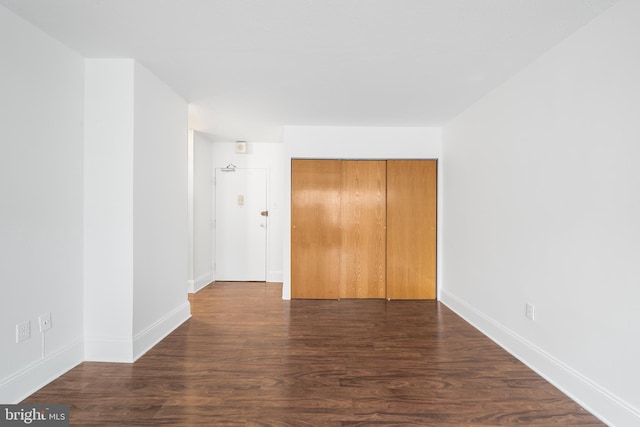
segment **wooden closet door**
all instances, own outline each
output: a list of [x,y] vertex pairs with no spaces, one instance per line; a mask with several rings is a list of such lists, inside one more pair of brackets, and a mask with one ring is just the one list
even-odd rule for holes
[[437,160],[388,160],[387,165],[387,299],[436,299],[436,236]]
[[385,298],[386,210],[386,161],[346,160],[342,163],[342,187],[341,210],[342,237],[340,298]]
[[291,225],[291,286],[292,298],[327,299],[337,299],[339,295],[341,236],[340,225],[341,174],[341,162],[337,160],[292,160]]

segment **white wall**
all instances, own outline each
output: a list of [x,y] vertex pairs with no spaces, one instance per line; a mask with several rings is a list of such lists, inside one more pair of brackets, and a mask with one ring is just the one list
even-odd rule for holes
[[[187,275],[187,180],[186,167],[187,103],[133,60],[86,60],[0,6],[0,50],[3,56],[0,84],[0,150],[0,242],[2,297],[0,301],[0,403],[16,403],[83,360],[132,361],[190,316],[185,283]],[[31,339],[15,343],[15,324],[30,320]],[[50,312],[53,328],[43,334],[38,331],[38,315]]]
[[[2,69],[0,80],[0,264],[0,284],[2,291],[0,302],[0,403],[16,403],[59,375],[82,361],[82,329],[83,187],[82,127],[83,113],[83,61],[80,56],[0,6],[0,46]],[[15,332],[16,323],[31,321],[31,338],[16,344]],[[38,329],[38,315],[51,311],[52,328],[42,336]]]
[[85,99],[84,190],[84,309],[85,353],[88,360],[117,360],[127,361],[132,359],[133,297],[133,183],[134,103],[134,62],[129,59],[93,59],[85,61]]
[[199,132],[193,132],[193,250],[193,279],[190,285],[190,292],[195,292],[213,281],[214,276],[213,265],[213,230],[212,226],[213,216],[213,143],[207,139],[205,135]]
[[188,259],[187,289],[189,293],[194,293],[194,233],[194,160],[193,156],[194,146],[194,130],[189,128],[187,143],[187,209],[188,245],[188,249],[187,253]]
[[133,154],[134,158],[133,179],[133,325],[134,359],[140,356],[189,317],[190,313],[186,284],[188,269],[187,188],[187,156],[188,118],[186,102],[143,66],[134,63],[134,139]]
[[[304,126],[286,126],[284,130],[284,185],[283,212],[284,216],[283,239],[283,299],[291,299],[290,280],[290,252],[291,168],[291,159],[296,158],[371,159],[409,159],[414,158],[441,159],[441,132],[439,128],[419,127],[326,127]],[[441,231],[439,227],[438,232],[438,271],[441,271]],[[439,184],[438,198],[441,198],[440,184],[443,168],[442,161],[438,161]],[[438,273],[438,290],[443,276]]]
[[[442,300],[612,426],[640,425],[640,395],[638,391],[640,348],[637,329],[640,324],[640,221],[640,128],[637,121],[640,116],[640,54],[640,2],[622,0],[443,128],[443,148],[447,166],[444,178],[445,201],[444,285]],[[525,318],[525,303],[535,304],[536,320]]]
[[[268,170],[267,204],[269,212],[267,232],[267,281],[276,282],[282,281],[283,262],[282,258],[283,236],[283,183],[285,167],[283,163],[283,144],[275,143],[247,142],[247,154],[236,154],[234,142],[215,142],[213,146],[213,168],[223,168],[232,163],[239,168],[264,168]],[[216,250],[222,250],[214,247],[214,255]]]
[[90,59],[86,62],[85,131],[85,252],[84,276],[85,360],[132,362],[190,316],[186,285],[187,271],[187,104],[143,67],[129,59]]

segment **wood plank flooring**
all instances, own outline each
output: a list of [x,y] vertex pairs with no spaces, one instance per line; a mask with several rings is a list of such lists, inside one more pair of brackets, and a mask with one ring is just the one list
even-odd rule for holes
[[61,403],[70,405],[71,425],[139,425],[214,426],[237,425],[270,426],[362,426],[366,425],[471,426],[523,425],[530,426],[603,426],[601,422],[466,323],[443,305],[432,301],[343,300],[339,301],[281,300],[281,285],[274,283],[233,283],[215,282],[191,297],[193,317],[133,364],[97,363],[85,362],[26,399],[24,403]]

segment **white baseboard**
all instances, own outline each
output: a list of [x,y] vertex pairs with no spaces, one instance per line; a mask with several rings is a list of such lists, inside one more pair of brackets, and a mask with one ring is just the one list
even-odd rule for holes
[[95,337],[85,337],[84,350],[84,361],[123,363],[131,363],[134,361],[133,356],[133,346],[131,338]]
[[291,290],[290,283],[287,283],[283,282],[282,291],[282,299],[285,300],[291,300]]
[[167,314],[131,339],[123,338],[97,337],[84,337],[84,340],[79,340],[24,368],[0,382],[0,404],[16,404],[57,378],[84,361],[132,363],[174,330],[190,317],[190,305],[187,301],[173,311]]
[[195,285],[195,281],[193,280],[187,280],[187,292],[190,293],[194,293]]
[[160,319],[137,334],[133,338],[133,361],[135,361],[149,350],[183,323],[191,317],[190,308],[190,303],[186,300],[184,303]]
[[193,287],[191,291],[190,289],[190,293],[194,293],[197,292],[209,284],[214,281],[214,275],[213,271],[210,271],[200,276],[194,280]]
[[83,344],[81,339],[30,365],[14,374],[0,383],[0,403],[7,404],[16,404],[76,366],[83,361]]
[[191,317],[190,310],[190,303],[187,301],[177,308],[152,324],[137,334],[133,338],[93,337],[85,337],[85,346],[84,357],[86,361],[122,363],[132,363],[154,346],[189,318]]
[[640,426],[640,410],[626,402],[588,378],[582,375],[503,325],[494,320],[463,300],[443,289],[440,301],[511,354],[563,392],[568,396],[608,425],[613,426]]
[[281,270],[275,270],[273,271],[269,271],[267,275],[267,281],[270,282],[283,282],[283,271]]

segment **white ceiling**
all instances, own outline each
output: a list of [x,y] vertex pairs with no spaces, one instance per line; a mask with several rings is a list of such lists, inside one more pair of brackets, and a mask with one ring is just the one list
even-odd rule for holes
[[440,126],[612,4],[617,0],[0,0],[4,5],[86,57],[131,57],[143,64],[189,102],[191,126],[208,134],[215,140],[279,141],[282,125],[401,126]]

